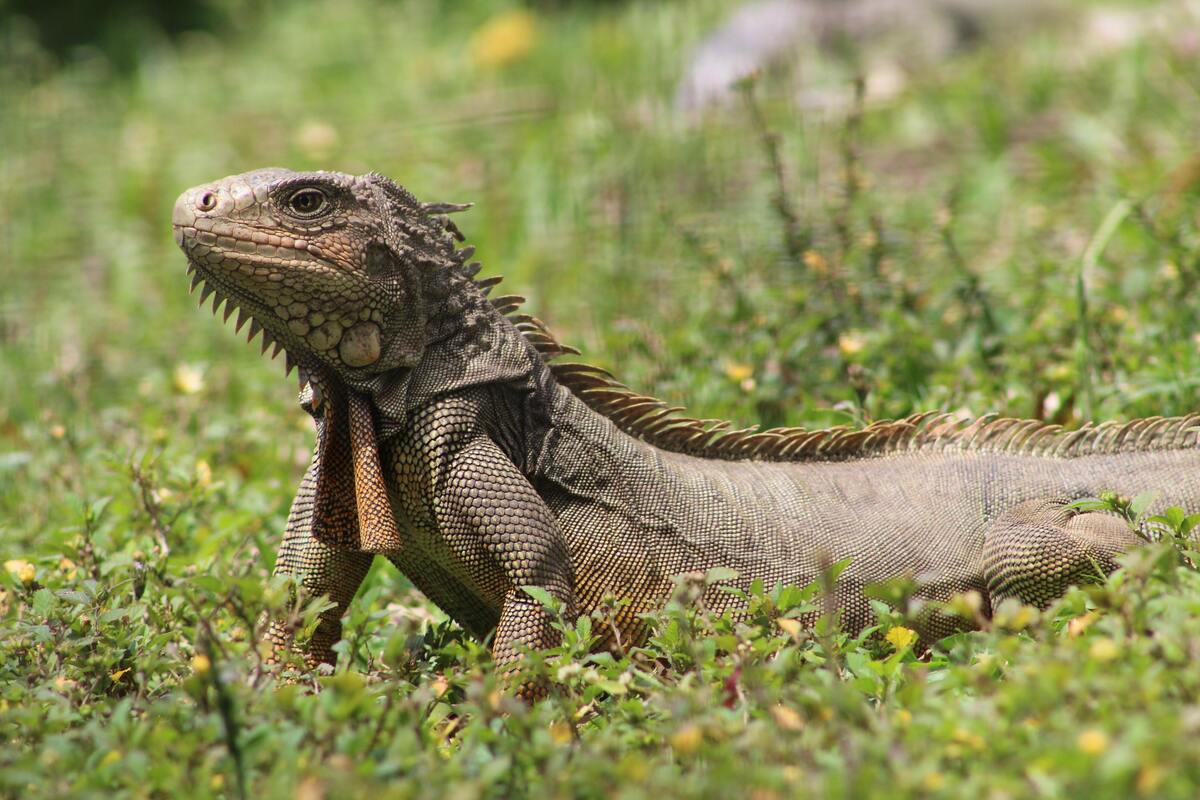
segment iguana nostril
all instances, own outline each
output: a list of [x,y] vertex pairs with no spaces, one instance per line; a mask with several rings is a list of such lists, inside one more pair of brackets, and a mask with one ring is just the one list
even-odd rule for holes
[[210,191],[202,194],[197,200],[196,205],[197,209],[203,212],[207,212],[213,210],[217,204],[217,195]]

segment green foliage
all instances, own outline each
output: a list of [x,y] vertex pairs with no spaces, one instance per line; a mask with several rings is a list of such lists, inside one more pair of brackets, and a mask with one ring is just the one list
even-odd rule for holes
[[1047,613],[1008,604],[983,620],[977,597],[961,597],[952,610],[986,625],[921,652],[907,583],[876,587],[876,631],[851,639],[826,619],[810,632],[796,621],[822,613],[823,586],[752,589],[743,623],[707,613],[699,591],[729,575],[688,577],[645,647],[607,656],[587,653],[611,617],[577,620],[558,650],[526,659],[552,688],[550,700],[528,709],[504,694],[486,653],[383,565],[374,570],[346,621],[337,671],[283,679],[262,664],[260,616],[271,608],[310,633],[320,604],[290,609],[288,588],[267,578],[289,499],[308,455],[312,432],[277,370],[191,305],[166,217],[183,187],[261,165],[384,171],[425,199],[477,202],[459,221],[491,273],[502,273],[562,338],[629,383],[707,415],[768,424],[839,425],[940,407],[1078,422],[1196,410],[1200,213],[1196,143],[1200,59],[1172,37],[1099,48],[1052,27],[915,70],[893,99],[855,101],[857,58],[818,58],[799,73],[847,99],[814,109],[786,69],[747,83],[733,108],[686,121],[669,105],[685,52],[733,5],[730,1],[515,6],[313,0],[264,9],[223,2],[228,30],[141,41],[123,72],[90,50],[59,64],[20,23],[0,19],[0,562],[0,796],[329,796],[1027,796],[1192,796],[1200,779],[1196,516],[1177,509],[1146,518],[1146,500],[1102,499],[1156,541],[1107,583],[1075,591]]
[[[824,623],[811,630],[792,622],[820,607],[821,585],[745,593],[750,613],[742,622],[709,613],[696,590],[727,576],[692,578],[656,620],[649,644],[620,655],[588,652],[606,622],[600,614],[565,627],[562,647],[528,657],[525,668],[550,686],[550,698],[531,708],[505,694],[484,648],[436,620],[419,620],[383,603],[378,585],[352,610],[337,672],[283,681],[262,666],[258,620],[263,612],[285,613],[286,589],[239,576],[239,555],[220,554],[205,571],[112,550],[110,535],[99,532],[71,543],[62,558],[32,561],[33,575],[4,572],[0,730],[10,744],[0,758],[2,792],[38,796],[175,793],[185,785],[195,797],[237,796],[241,780],[252,797],[333,796],[381,791],[390,796],[664,796],[753,793],[770,796],[912,796],[1042,792],[1188,796],[1200,775],[1191,740],[1200,722],[1200,684],[1191,657],[1200,642],[1200,572],[1177,567],[1173,549],[1146,548],[1108,583],[1074,591],[1048,612],[1010,608],[981,631],[953,637],[921,656],[907,619],[888,621],[886,633],[851,638]],[[101,531],[120,521],[106,510],[97,521]]]

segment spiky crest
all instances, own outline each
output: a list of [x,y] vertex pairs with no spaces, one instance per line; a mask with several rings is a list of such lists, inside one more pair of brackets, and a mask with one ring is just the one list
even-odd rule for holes
[[[1072,430],[1038,420],[1003,418],[991,413],[974,419],[948,413],[924,412],[903,419],[877,421],[860,430],[842,426],[812,430],[796,427],[759,430],[757,426],[735,429],[730,421],[686,417],[683,408],[632,390],[603,369],[585,363],[571,362],[548,364],[556,379],[595,411],[612,421],[618,428],[660,449],[702,457],[727,460],[798,461],[828,461],[881,456],[912,451],[984,451],[1066,458],[1096,454],[1173,449],[1200,445],[1200,414],[1166,418],[1157,416],[1124,422],[1108,421]],[[515,295],[504,295],[491,300],[495,308],[507,317],[547,363],[563,355],[580,355],[579,351],[558,341],[542,321],[519,310],[525,298]],[[501,280],[499,275],[475,282],[487,295]]]

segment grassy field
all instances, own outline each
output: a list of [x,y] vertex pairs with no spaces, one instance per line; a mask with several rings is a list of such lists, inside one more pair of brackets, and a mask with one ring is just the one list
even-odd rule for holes
[[464,637],[390,569],[373,572],[350,614],[337,672],[283,687],[263,669],[257,619],[287,596],[265,576],[313,435],[281,370],[194,304],[167,219],[176,194],[204,180],[265,165],[385,172],[423,199],[476,202],[458,221],[486,264],[565,340],[630,384],[708,416],[771,424],[855,424],[932,408],[1034,416],[1062,423],[1197,411],[1200,392],[1200,57],[1186,27],[1103,39],[1070,22],[1018,31],[910,68],[887,98],[872,91],[882,68],[864,52],[805,53],[800,69],[767,70],[728,108],[690,118],[672,106],[686,52],[733,7],[727,0],[531,5],[312,0],[231,8],[221,32],[145,41],[129,71],[86,49],[60,60],[43,52],[24,23],[0,19],[0,562],[0,797],[745,797],[1193,797],[1200,786],[1200,575],[1171,548],[1149,548],[1106,585],[1075,591],[1047,613],[1008,607],[984,628],[915,656],[904,615],[881,608],[880,637],[812,636],[770,617],[815,602],[814,588],[752,598],[752,625],[711,618],[682,592],[647,649],[618,658],[587,655],[587,620],[540,660],[557,687],[552,700],[527,709],[501,693],[484,647]]

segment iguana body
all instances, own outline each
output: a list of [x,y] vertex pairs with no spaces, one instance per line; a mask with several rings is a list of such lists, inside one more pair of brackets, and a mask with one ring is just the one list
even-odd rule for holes
[[[384,177],[262,170],[189,189],[174,207],[175,231],[196,278],[245,320],[301,368],[302,400],[317,421],[318,447],[292,508],[275,570],[334,600],[307,652],[312,661],[328,660],[346,608],[376,555],[384,555],[456,621],[481,638],[494,630],[497,662],[514,662],[522,646],[547,647],[557,639],[546,611],[523,588],[540,587],[562,602],[568,616],[592,612],[611,598],[628,600],[606,642],[636,643],[646,634],[639,616],[663,605],[678,575],[722,566],[738,572],[737,583],[808,584],[832,561],[852,559],[836,586],[845,626],[858,630],[873,620],[862,588],[901,575],[918,581],[920,597],[941,600],[971,589],[991,603],[1006,595],[1044,605],[1069,584],[1115,567],[1114,555],[1140,541],[1115,517],[1068,512],[1065,502],[1111,489],[1128,494],[1161,489],[1161,505],[1197,506],[1200,494],[1200,458],[1193,418],[1152,419],[1069,432],[1036,421],[984,420],[961,422],[930,414],[856,431],[728,431],[721,424],[686,419],[653,398],[638,396],[591,366],[548,362],[567,352],[539,321],[515,312],[520,298],[487,298],[494,281],[480,281],[445,214],[459,207],[422,204]],[[927,639],[951,631],[950,617],[931,617]],[[721,609],[730,595],[711,590],[706,601]]]

